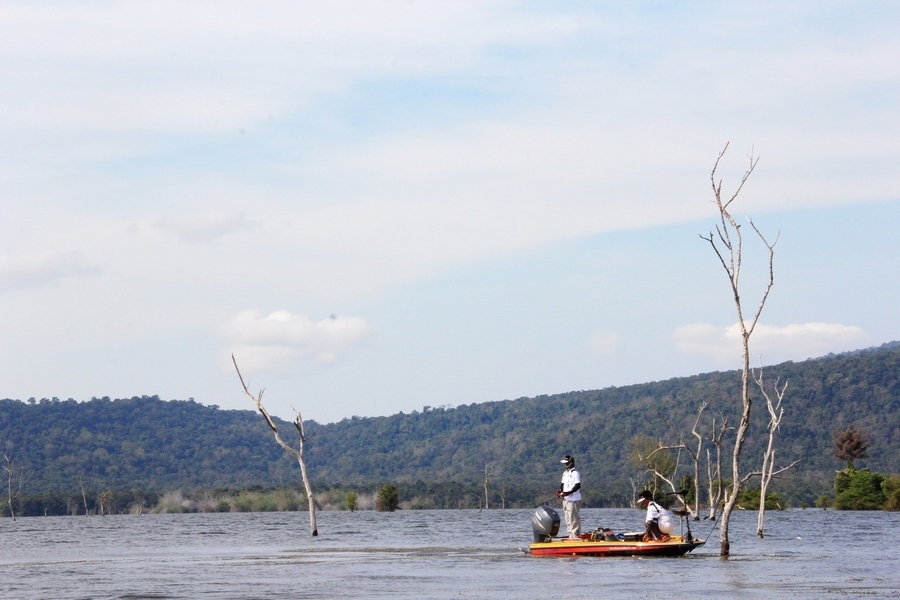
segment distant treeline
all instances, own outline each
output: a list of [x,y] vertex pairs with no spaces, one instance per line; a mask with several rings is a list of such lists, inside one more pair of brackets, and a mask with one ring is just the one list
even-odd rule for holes
[[[373,418],[354,417],[330,424],[307,423],[307,431],[315,434],[305,448],[314,489],[371,491],[390,481],[410,506],[449,508],[484,505],[484,479],[488,479],[488,505],[530,506],[552,495],[558,485],[561,455],[575,455],[589,506],[627,506],[647,477],[632,459],[632,440],[639,434],[668,443],[689,439],[701,403],[710,402],[704,417],[736,422],[739,403],[740,372],[727,371],[630,386],[440,408]],[[85,497],[99,511],[100,496],[107,492],[105,507],[157,504],[164,493],[180,490],[189,496],[204,490],[243,490],[258,486],[267,489],[295,486],[300,482],[298,464],[278,447],[261,417],[253,411],[222,410],[191,401],[164,401],[154,395],[124,399],[96,398],[86,402],[56,399],[0,400],[0,459],[14,474],[0,498],[14,492],[20,500],[47,495],[46,510],[84,511]],[[845,466],[833,456],[834,433],[852,424],[870,433],[869,457],[858,465],[886,473],[900,473],[900,344],[895,342],[879,348],[766,367],[766,379],[789,383],[783,404],[785,411],[776,443],[779,464],[803,460],[771,487],[793,506],[810,505],[822,494],[833,491],[835,472]],[[769,421],[758,393],[744,460],[749,469],[759,464]],[[734,433],[724,436],[728,453]]]
[[[254,485],[241,489],[219,488],[207,490],[153,492],[136,489],[130,490],[107,489],[101,492],[91,490],[68,492],[47,492],[35,494],[17,493],[11,503],[17,517],[170,513],[306,511],[309,503],[301,486],[270,488]],[[502,489],[497,492],[498,502],[485,504],[483,487],[450,483],[428,485],[420,484],[393,485],[398,491],[399,508],[411,510],[438,509],[478,509],[528,508],[546,501],[554,501],[552,494],[544,494],[547,498],[538,498],[534,490],[526,487]],[[316,487],[314,495],[317,510],[375,510],[378,490],[370,486],[328,488]],[[4,501],[0,509],[0,517],[10,517],[9,502]],[[353,498],[352,505],[348,500],[350,493]]]

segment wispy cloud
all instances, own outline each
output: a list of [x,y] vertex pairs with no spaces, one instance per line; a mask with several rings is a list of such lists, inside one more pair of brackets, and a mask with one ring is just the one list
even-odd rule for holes
[[292,314],[283,310],[264,316],[256,310],[248,310],[235,315],[222,329],[222,338],[228,347],[226,351],[234,354],[241,366],[249,371],[279,371],[300,360],[304,360],[321,365],[333,364],[342,356],[364,342],[371,333],[371,327],[363,318],[356,316],[334,316],[315,322],[305,316]]
[[[860,327],[834,323],[806,323],[802,324],[792,324],[782,327],[759,324],[751,336],[751,353],[769,364],[790,360],[802,360],[852,348],[862,347],[873,342],[873,338]],[[740,332],[737,324],[723,328],[703,323],[694,323],[677,328],[673,334],[676,350],[682,353],[709,355],[722,365],[733,364],[741,352]]]
[[99,274],[101,270],[97,267],[90,264],[80,252],[74,251],[66,253],[38,256],[24,256],[0,255],[0,292],[22,289],[36,289],[46,287],[54,284],[65,278],[89,276]]
[[603,330],[598,330],[591,334],[588,340],[588,348],[597,355],[603,357],[613,356],[618,349],[620,338],[619,334],[615,332]]
[[244,214],[235,212],[223,211],[212,211],[212,212],[189,214],[183,214],[166,217],[156,222],[156,227],[173,234],[185,241],[202,242],[209,241],[227,234],[257,226],[257,222],[248,220]]

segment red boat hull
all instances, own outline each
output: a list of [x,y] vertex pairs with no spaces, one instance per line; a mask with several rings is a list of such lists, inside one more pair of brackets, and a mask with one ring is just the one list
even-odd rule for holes
[[539,556],[681,556],[704,544],[705,540],[695,538],[690,542],[685,541],[679,536],[674,536],[665,542],[659,541],[644,542],[640,541],[592,541],[583,539],[577,540],[563,539],[546,542],[534,542],[529,548],[531,555]]

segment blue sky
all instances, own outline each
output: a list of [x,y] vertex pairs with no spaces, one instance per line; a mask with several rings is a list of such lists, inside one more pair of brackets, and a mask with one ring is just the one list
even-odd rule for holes
[[[897,322],[900,119],[900,9],[891,3],[764,3],[270,2],[0,2],[0,398],[159,396],[248,409],[229,359],[234,352],[254,389],[263,385],[271,412],[290,418],[292,405],[320,422],[649,381],[737,367],[740,358],[727,280],[708,244],[698,237],[716,226],[709,173],[719,152],[729,143],[718,173],[731,191],[755,154],[761,160],[739,198],[739,206],[767,235],[777,235],[774,288],[750,348],[755,358],[771,364],[900,340]],[[752,309],[761,293],[765,249],[747,240],[744,296]]]

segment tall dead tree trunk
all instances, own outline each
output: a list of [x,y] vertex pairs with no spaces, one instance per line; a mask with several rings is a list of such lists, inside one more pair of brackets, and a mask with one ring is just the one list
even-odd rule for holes
[[740,458],[747,432],[749,428],[752,402],[750,395],[750,361],[749,340],[758,322],[774,281],[773,263],[775,242],[770,244],[750,219],[750,225],[767,248],[769,256],[768,265],[769,277],[761,300],[753,317],[747,320],[744,315],[740,284],[743,245],[741,227],[732,215],[731,207],[759,161],[751,153],[749,166],[736,190],[730,197],[722,199],[722,180],[716,181],[716,173],[721,159],[728,148],[727,143],[716,159],[711,175],[712,188],[720,222],[716,227],[716,233],[700,237],[710,243],[728,277],[735,307],[742,348],[741,417],[738,424],[732,458],[732,485],[723,509],[720,524],[721,556],[730,555],[729,528],[730,516],[736,504],[741,485]]
[[232,359],[244,392],[255,404],[258,410],[262,414],[273,433],[276,441],[282,448],[297,459],[300,469],[308,500],[311,532],[312,537],[318,535],[316,520],[315,506],[312,489],[308,478],[304,455],[304,444],[310,437],[305,434],[301,413],[294,408],[295,415],[294,424],[299,436],[299,449],[292,447],[282,439],[275,423],[263,405],[262,400],[264,389],[260,389],[256,396],[250,392],[241,374],[234,356],[232,354]]

